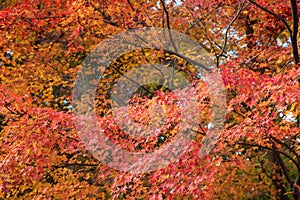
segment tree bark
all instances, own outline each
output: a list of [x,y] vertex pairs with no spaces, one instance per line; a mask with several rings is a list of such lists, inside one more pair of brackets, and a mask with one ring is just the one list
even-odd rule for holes
[[288,196],[286,194],[287,192],[285,188],[285,184],[281,168],[280,167],[276,154],[274,151],[269,151],[268,156],[270,170],[272,182],[275,188],[276,192],[276,199],[279,200],[289,200]]

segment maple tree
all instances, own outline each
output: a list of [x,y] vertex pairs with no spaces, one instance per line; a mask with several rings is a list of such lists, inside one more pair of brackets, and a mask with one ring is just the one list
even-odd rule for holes
[[[62,199],[66,198],[85,199],[135,199],[139,198],[154,199],[300,199],[300,106],[299,102],[300,80],[298,32],[300,2],[280,0],[234,0],[228,1],[212,0],[153,1],[115,0],[111,1],[81,0],[77,1],[45,0],[34,1],[14,0],[1,2],[0,21],[0,146],[0,199]],[[158,27],[176,30],[187,35],[199,43],[204,50],[209,53],[214,62],[215,68],[221,72],[226,91],[227,110],[225,123],[219,139],[212,152],[203,157],[199,156],[203,140],[209,131],[211,116],[212,95],[207,92],[207,84],[193,72],[193,60],[187,60],[174,52],[167,52],[162,49],[144,49],[128,52],[117,58],[103,74],[103,78],[99,79],[95,104],[98,120],[107,137],[120,147],[130,152],[153,152],[170,143],[179,131],[178,125],[182,119],[182,112],[177,103],[178,97],[187,93],[196,98],[199,112],[199,119],[188,118],[193,128],[188,135],[193,140],[186,151],[175,161],[160,169],[144,173],[132,173],[115,170],[96,159],[79,136],[74,123],[72,112],[72,91],[83,61],[98,44],[115,35],[131,29],[145,27]],[[139,124],[154,124],[151,129],[154,133],[146,140],[138,136],[138,129],[128,127],[128,134],[113,122],[112,99],[109,92],[115,83],[128,71],[146,63],[175,66],[179,72],[173,83],[180,88],[180,76],[184,77],[195,86],[186,91],[182,90],[175,94],[164,83],[141,85],[129,101],[129,115]],[[161,129],[156,125],[161,117],[158,113],[164,113],[166,122]],[[119,116],[127,116],[127,108],[120,106],[116,111]],[[148,111],[159,104],[162,109],[155,113]],[[110,157],[109,152],[103,156]]]

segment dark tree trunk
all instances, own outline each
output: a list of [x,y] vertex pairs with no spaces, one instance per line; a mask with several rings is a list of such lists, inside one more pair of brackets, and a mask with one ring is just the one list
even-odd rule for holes
[[287,195],[287,192],[285,188],[285,183],[281,168],[279,163],[275,152],[271,151],[268,154],[269,164],[272,181],[273,184],[276,190],[276,199],[281,200],[290,200]]

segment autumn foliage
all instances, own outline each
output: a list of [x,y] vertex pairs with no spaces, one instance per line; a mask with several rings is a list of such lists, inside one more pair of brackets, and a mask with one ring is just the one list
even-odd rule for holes
[[[0,199],[285,199],[300,200],[300,75],[298,31],[300,2],[293,0],[233,0],[227,1],[215,0],[149,1],[127,0],[80,0],[76,1],[48,0],[16,0],[8,1],[1,0],[0,9]],[[146,27],[158,27],[175,30],[187,35],[200,44],[214,61],[214,69],[220,72],[226,95],[226,109],[224,126],[216,144],[209,154],[200,157],[201,146],[210,129],[212,97],[208,92],[204,77],[198,77],[193,68],[194,64],[173,53],[167,52],[162,49],[141,49],[131,52],[126,52],[112,63],[99,80],[95,102],[95,108],[98,120],[106,135],[115,145],[130,152],[153,152],[170,143],[178,134],[183,113],[177,101],[184,92],[194,96],[198,104],[190,110],[199,111],[197,119],[188,117],[191,128],[185,137],[191,138],[191,143],[180,157],[165,167],[143,173],[130,173],[111,168],[99,160],[91,153],[75,128],[72,97],[75,80],[87,55],[102,41],[127,30]],[[162,83],[143,85],[136,91],[126,106],[119,106],[115,111],[112,107],[112,87],[127,71],[148,63],[166,65],[175,69],[191,83],[192,87],[187,90],[172,91]],[[140,130],[128,126],[126,132],[114,122],[114,114],[119,114],[119,124],[128,117],[140,125],[154,124],[149,131],[151,137],[138,136]],[[175,78],[173,83],[180,88],[180,81]],[[109,160],[111,152],[106,152],[104,156]],[[166,122],[161,126],[162,114]],[[151,112],[154,107],[157,112]]]

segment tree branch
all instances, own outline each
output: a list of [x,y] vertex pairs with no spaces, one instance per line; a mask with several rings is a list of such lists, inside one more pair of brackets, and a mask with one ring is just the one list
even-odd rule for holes
[[161,3],[163,7],[163,9],[166,15],[167,25],[169,36],[173,47],[176,53],[178,53],[178,50],[174,42],[171,32],[170,20],[168,11],[163,0],[160,0]]
[[233,112],[244,118],[246,118],[246,116],[245,116],[241,113],[235,109],[234,108]]
[[270,138],[275,142],[286,147],[287,149],[295,155],[299,162],[299,155],[288,145],[284,142],[282,142],[278,139],[274,137],[271,135],[270,134]]
[[[242,142],[238,142],[237,144],[246,146],[257,147],[268,150],[272,151],[275,149],[268,147],[256,144],[251,144]],[[283,155],[292,161],[296,166],[299,171],[300,171],[300,167],[297,162],[296,160],[295,160],[290,156],[284,152],[277,150],[276,150],[278,153]]]
[[300,59],[299,58],[299,54],[297,42],[298,26],[299,19],[297,5],[297,1],[295,0],[290,0],[292,9],[293,25],[293,31],[288,24],[288,22],[284,18],[277,14],[258,4],[254,1],[252,0],[248,0],[248,1],[262,10],[273,16],[282,22],[288,31],[289,33],[292,45],[292,49],[294,58],[295,64],[298,64]]
[[135,10],[133,6],[130,1],[131,0],[127,0],[127,2],[132,10],[132,11],[136,11]]
[[104,22],[113,26],[118,27],[119,27],[119,24],[117,22],[113,22],[111,19],[111,16],[107,15],[104,11],[100,10],[100,9],[90,2],[89,3],[94,9],[95,10],[99,12],[102,16],[103,22]]
[[[167,48],[166,48],[162,50],[166,52],[167,52],[167,53],[175,55],[184,60],[196,66],[198,66],[207,71],[211,71],[211,69],[198,62],[183,55],[178,52],[177,53]],[[141,40],[146,44],[152,43],[150,42],[144,38],[138,35],[138,34],[136,35],[135,36],[135,37],[140,39]],[[160,50],[162,49],[158,47],[153,45],[152,49],[156,50]],[[142,47],[141,45],[140,47]]]
[[290,34],[291,35],[292,35],[292,31],[287,22],[286,19],[285,19],[277,14],[260,5],[256,3],[256,2],[252,0],[248,0],[248,1],[262,10],[273,16],[279,20],[282,21],[285,26]]
[[279,166],[280,165],[284,175],[286,178],[291,188],[292,188],[293,182],[290,177],[288,173],[288,171],[282,159],[282,158],[279,153],[276,147],[275,146],[275,145],[272,146],[273,150],[273,151],[278,162],[279,162]]
[[295,64],[298,64],[299,60],[299,56],[297,40],[298,30],[299,17],[298,13],[297,4],[296,0],[290,0],[292,10],[293,26],[293,30],[291,36],[291,40],[293,52],[294,60],[295,60]]
[[228,39],[228,34],[229,30],[232,25],[236,20],[240,14],[250,3],[247,3],[244,7],[243,4],[244,4],[243,2],[241,8],[239,8],[236,14],[228,25],[226,29],[226,30],[224,38],[224,43],[220,53],[216,56],[217,60],[217,67],[219,67],[219,59],[223,54],[226,48]]
[[129,80],[130,81],[134,83],[139,87],[140,87],[146,91],[151,94],[153,94],[153,92],[152,92],[146,88],[142,85],[139,84],[139,83],[127,76],[116,67],[114,65],[110,65],[110,67],[111,67],[118,73],[122,76]]
[[90,167],[96,167],[100,165],[98,164],[92,164],[78,163],[64,163],[66,164],[57,165],[53,165],[52,167],[57,169],[58,168],[62,168],[74,166]]

